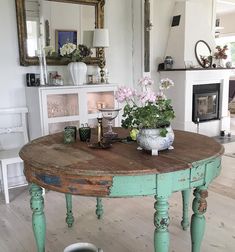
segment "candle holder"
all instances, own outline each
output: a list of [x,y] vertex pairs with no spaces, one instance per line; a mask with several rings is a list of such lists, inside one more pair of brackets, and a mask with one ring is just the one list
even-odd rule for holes
[[117,117],[119,112],[122,109],[118,108],[116,109],[112,108],[108,109],[109,108],[103,108],[98,110],[102,113],[103,118],[108,121],[108,131],[103,134],[104,137],[107,138],[112,139],[116,139],[118,137],[118,133],[113,132],[112,128],[112,124],[113,120]]

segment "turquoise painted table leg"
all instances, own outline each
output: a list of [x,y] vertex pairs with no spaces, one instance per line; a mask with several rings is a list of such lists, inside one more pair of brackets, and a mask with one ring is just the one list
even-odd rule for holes
[[156,211],[154,217],[155,232],[154,235],[154,242],[155,252],[168,252],[169,250],[169,234],[168,230],[169,222],[168,208],[169,210],[168,198],[166,197],[159,197],[155,196],[156,201],[154,207]]
[[96,199],[97,202],[96,207],[96,214],[98,219],[101,219],[103,215],[103,211],[104,213],[103,209],[102,198],[98,197]]
[[66,202],[66,207],[67,211],[66,218],[66,222],[68,226],[68,227],[72,227],[73,223],[74,223],[74,219],[72,209],[72,195],[70,194],[65,194]]
[[188,190],[184,190],[180,193],[182,193],[183,209],[183,215],[181,223],[181,225],[183,229],[183,230],[187,230],[187,229],[189,226],[189,213],[188,215],[189,209],[189,200],[191,191],[189,188]]
[[206,212],[207,208],[207,204],[206,199],[208,196],[207,188],[205,187],[199,187],[194,190],[194,195],[195,197],[193,201],[193,206],[192,206],[194,214],[192,215],[191,224],[191,236],[192,248],[192,252],[200,252],[201,245],[204,234],[205,228],[205,218],[204,213]]
[[43,209],[44,209],[44,200],[42,196],[42,188],[35,184],[31,184],[30,187],[30,192],[31,198],[30,202],[31,210],[33,211],[32,218],[32,224],[35,238],[37,246],[37,251],[40,252],[45,252],[45,240],[46,224],[45,217]]

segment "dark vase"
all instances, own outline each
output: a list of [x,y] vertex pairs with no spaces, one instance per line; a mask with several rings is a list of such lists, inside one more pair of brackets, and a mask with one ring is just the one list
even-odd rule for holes
[[174,68],[173,67],[173,62],[174,64],[173,59],[171,56],[166,56],[164,62],[164,69],[166,70]]

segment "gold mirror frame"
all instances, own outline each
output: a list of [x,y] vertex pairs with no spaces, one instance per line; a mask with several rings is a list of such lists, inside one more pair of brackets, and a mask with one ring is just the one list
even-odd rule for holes
[[[27,51],[27,42],[26,44],[27,36],[26,21],[25,4],[25,0],[15,0],[16,8],[16,14],[18,34],[19,53],[20,59],[20,65],[25,66],[34,65],[38,65],[39,63],[38,57],[29,57]],[[104,10],[105,0],[47,0],[50,1],[68,3],[73,3],[77,4],[90,5],[95,6],[95,28],[103,28],[104,26]],[[70,62],[68,61],[62,60],[59,58],[53,57],[49,57],[47,56],[46,60],[48,65],[66,65]],[[98,50],[96,50],[96,57],[92,57],[88,58],[85,62],[87,64],[96,65],[100,62],[100,58],[98,54]]]

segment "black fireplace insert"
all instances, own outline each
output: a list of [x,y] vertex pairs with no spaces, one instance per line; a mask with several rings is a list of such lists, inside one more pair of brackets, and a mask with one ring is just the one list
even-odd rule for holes
[[193,85],[193,106],[192,117],[192,121],[196,123],[202,122],[204,121],[215,120],[219,119],[219,112],[220,90],[220,86],[221,85],[218,83],[213,84]]

